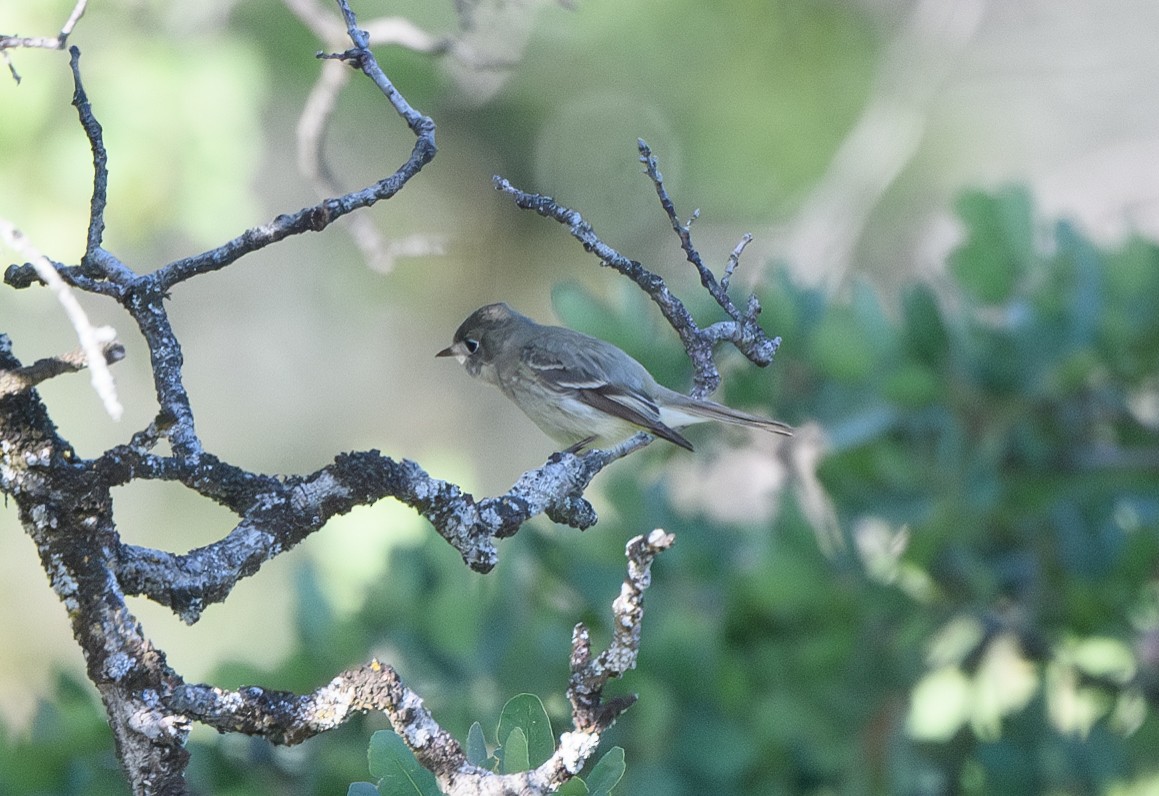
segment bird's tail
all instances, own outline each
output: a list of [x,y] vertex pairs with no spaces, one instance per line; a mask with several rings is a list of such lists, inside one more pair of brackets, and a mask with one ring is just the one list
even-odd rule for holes
[[662,423],[670,426],[679,427],[709,420],[759,429],[786,436],[792,436],[793,428],[782,422],[764,417],[739,411],[707,399],[697,399],[671,391],[671,396],[665,395],[660,411]]

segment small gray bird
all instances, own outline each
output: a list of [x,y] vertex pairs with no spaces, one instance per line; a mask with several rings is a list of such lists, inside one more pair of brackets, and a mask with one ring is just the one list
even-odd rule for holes
[[792,428],[780,422],[734,410],[715,402],[686,396],[660,385],[640,363],[611,343],[566,328],[542,325],[498,302],[477,309],[456,329],[452,345],[435,354],[439,357],[454,356],[470,375],[494,384],[548,435],[573,451],[616,444],[642,430],[692,451],[693,445],[674,428],[711,420],[760,429],[791,436]]

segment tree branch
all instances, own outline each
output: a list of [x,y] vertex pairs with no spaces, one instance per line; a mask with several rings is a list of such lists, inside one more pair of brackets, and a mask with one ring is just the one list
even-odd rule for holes
[[[349,82],[352,71],[338,60],[327,60],[305,102],[297,125],[298,167],[320,197],[340,192],[339,183],[331,171],[323,154],[323,143],[331,123],[339,94]],[[441,236],[411,236],[386,240],[371,219],[364,215],[354,214],[345,218],[347,228],[367,263],[378,272],[389,272],[397,256],[441,253],[445,247],[445,238]],[[445,52],[451,44],[449,39],[428,34],[406,19],[398,17],[384,17],[369,21],[365,26],[371,45],[396,45],[414,52],[436,55]],[[287,7],[329,48],[338,47],[347,35],[341,18],[315,0],[284,0]]]
[[472,794],[547,794],[578,774],[597,749],[600,737],[636,699],[632,696],[603,701],[603,691],[609,679],[618,678],[636,665],[643,619],[643,593],[650,584],[650,567],[656,555],[672,546],[674,536],[659,530],[633,538],[627,545],[628,571],[619,596],[612,604],[613,638],[608,648],[592,659],[588,629],[579,623],[573,637],[568,695],[573,707],[573,730],[562,734],[558,747],[550,758],[534,770],[501,776],[469,763],[460,744],[438,724],[419,696],[407,687],[393,667],[374,661],[343,673],[307,696],[249,686],[232,692],[208,685],[178,685],[168,699],[168,709],[221,731],[261,736],[277,744],[293,745],[330,730],[369,710],[386,713],[395,732],[401,737],[423,766],[434,773],[443,791],[454,796]]
[[[28,265],[53,292],[77,334],[86,362],[90,369],[92,385],[103,404],[107,413],[115,420],[122,416],[123,410],[116,393],[115,384],[105,354],[104,347],[116,338],[116,332],[110,327],[94,327],[70,287],[58,274],[52,263],[31,244],[20,230],[4,219],[0,219],[0,236],[13,248],[31,261]],[[9,268],[7,273],[12,273],[15,268]]]
[[[59,356],[40,359],[30,365],[19,367],[13,370],[0,370],[0,397],[16,394],[31,389],[43,381],[62,374],[76,372],[87,367],[87,355],[83,348]],[[125,352],[122,345],[116,340],[102,344],[102,352],[105,363],[111,365],[124,358]]]
[[680,223],[666,189],[655,158],[644,140],[638,140],[638,146],[649,177],[689,260],[698,270],[703,285],[732,320],[717,322],[705,328],[699,327],[685,306],[669,289],[663,278],[603,242],[579,212],[563,206],[548,196],[524,192],[499,175],[492,178],[496,189],[510,195],[518,207],[536,212],[563,224],[587,251],[594,253],[603,265],[612,268],[635,282],[653,301],[678,335],[694,367],[693,397],[704,397],[715,391],[721,380],[713,357],[714,347],[721,342],[729,342],[754,363],[763,367],[771,363],[781,342],[780,337],[768,338],[756,319],[761,310],[756,295],[751,295],[743,312],[738,309],[727,294],[728,283],[751,236],[746,236],[729,257],[722,280],[718,282],[703,262],[691,241],[690,223]]
[[[101,247],[104,225],[104,212],[107,202],[107,183],[108,179],[107,152],[104,146],[102,129],[92,112],[91,105],[84,90],[79,68],[80,50],[74,46],[70,48],[70,68],[73,74],[75,87],[73,103],[77,110],[81,124],[89,140],[93,156],[94,174],[94,187],[90,203],[90,216],[85,255],[82,261],[82,266],[86,264],[96,266],[99,272],[104,272],[102,266],[107,264],[107,260],[94,259],[96,253]],[[124,277],[129,274],[117,274]],[[112,276],[106,272],[104,276]]]
[[[66,607],[74,636],[85,657],[88,677],[100,692],[123,768],[135,793],[184,793],[184,770],[190,756],[184,747],[189,721],[164,710],[159,701],[180,678],[167,665],[164,654],[147,639],[127,606],[114,574],[111,559],[119,543],[109,491],[96,483],[90,470],[76,460],[75,451],[59,436],[36,392],[26,390],[0,399],[0,489],[15,502],[24,528],[36,546],[51,587]],[[0,334],[0,370],[20,370],[6,336]]]
[[37,48],[63,50],[73,29],[84,13],[87,5],[87,0],[78,0],[64,25],[55,37],[25,37],[0,35],[0,50],[14,80],[17,84],[21,83],[21,78],[10,58],[7,50],[13,48]]
[[396,461],[375,451],[339,455],[333,464],[312,474],[281,479],[253,474],[206,454],[193,458],[155,456],[132,446],[115,447],[93,463],[93,471],[105,489],[138,479],[176,481],[234,511],[242,520],[224,539],[181,555],[132,545],[119,545],[115,572],[126,594],[143,595],[173,610],[183,621],[193,624],[208,605],[223,601],[240,579],[255,574],[264,563],[298,544],[335,516],[390,496],[420,512],[474,571],[487,573],[499,562],[495,540],[511,536],[529,519],[542,513],[556,521],[582,530],[596,523],[595,511],[581,495],[598,471],[646,443],[647,437],[640,435],[612,449],[591,451],[583,455],[557,454],[540,468],[526,472],[504,495],[478,500],[455,485],[428,475],[418,464],[407,460]]

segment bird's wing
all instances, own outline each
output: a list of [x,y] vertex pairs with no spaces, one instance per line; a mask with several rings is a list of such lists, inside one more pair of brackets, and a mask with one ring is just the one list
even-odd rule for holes
[[[594,338],[580,340],[583,344],[563,350],[548,350],[538,345],[527,346],[522,353],[522,361],[537,373],[540,381],[558,393],[571,395],[593,408],[623,420],[691,451],[693,446],[687,439],[661,421],[659,409],[655,401],[645,390],[646,371],[638,363]],[[625,383],[612,385],[602,374],[614,371]]]
[[578,389],[577,394],[580,400],[596,409],[624,420],[642,428],[655,436],[665,439],[689,450],[693,450],[693,446],[686,438],[670,427],[661,422],[656,404],[650,399],[637,393],[623,391],[605,383],[601,386],[589,389]]

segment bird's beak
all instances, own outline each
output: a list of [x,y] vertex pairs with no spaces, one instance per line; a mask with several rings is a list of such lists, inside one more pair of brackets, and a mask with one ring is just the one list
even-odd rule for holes
[[464,362],[468,355],[465,345],[461,342],[457,342],[452,345],[438,352],[435,357],[455,357],[460,364]]

